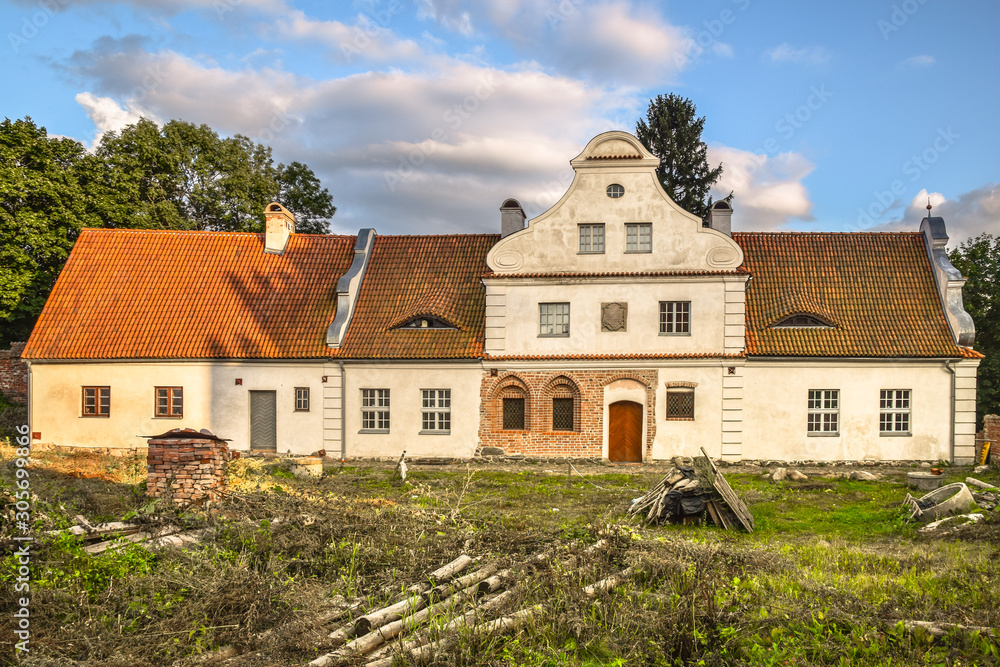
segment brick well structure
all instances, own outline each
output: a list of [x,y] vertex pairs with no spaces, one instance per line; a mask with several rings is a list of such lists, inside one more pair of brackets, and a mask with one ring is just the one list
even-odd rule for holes
[[[650,460],[656,431],[654,402],[657,370],[600,371],[594,370],[504,372],[495,377],[485,372],[481,386],[480,446],[501,447],[506,453],[542,457],[601,458],[603,453],[604,390],[606,386],[618,380],[634,380],[646,387],[645,416],[646,425],[645,458]],[[504,430],[503,425],[503,398],[525,398],[524,430]],[[553,398],[574,398],[573,430],[552,430]]]
[[28,385],[28,367],[21,359],[21,354],[26,344],[22,342],[11,343],[10,350],[0,350],[0,393],[10,400],[22,404],[27,405]]
[[1000,415],[984,415],[984,427],[981,433],[980,445],[982,441],[988,441],[992,443],[988,461],[996,465],[1000,460]]
[[203,498],[218,499],[225,490],[225,478],[226,464],[230,457],[227,442],[205,430],[197,431],[190,429],[174,429],[161,435],[152,437],[148,442],[147,465],[147,495],[154,497],[170,497],[175,504],[187,504]]

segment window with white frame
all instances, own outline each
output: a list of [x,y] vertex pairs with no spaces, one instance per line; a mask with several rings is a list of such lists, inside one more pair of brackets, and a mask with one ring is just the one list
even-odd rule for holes
[[833,389],[809,389],[808,394],[807,434],[812,435],[839,435],[839,390]]
[[362,414],[362,431],[371,431],[388,432],[390,428],[390,389],[362,389]]
[[579,253],[585,253],[600,254],[605,252],[605,224],[578,224],[579,234]]
[[661,301],[659,304],[659,333],[666,335],[690,335],[690,301]]
[[422,389],[422,433],[446,433],[450,431],[451,389]]
[[880,435],[910,435],[911,413],[911,391],[907,389],[880,390]]
[[651,239],[652,227],[651,223],[626,223],[626,252],[633,253],[648,253],[652,252],[652,246]]
[[543,303],[539,305],[539,336],[569,336],[570,326],[570,303]]

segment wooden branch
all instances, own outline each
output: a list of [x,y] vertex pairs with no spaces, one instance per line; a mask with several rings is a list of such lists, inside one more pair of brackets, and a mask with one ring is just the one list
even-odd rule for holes
[[494,563],[489,563],[475,572],[462,576],[447,584],[438,585],[423,595],[427,599],[444,599],[456,591],[475,585],[478,587],[479,583],[493,575],[497,570],[497,565]]
[[470,598],[474,599],[478,585],[474,585],[452,595],[447,599],[419,611],[412,615],[401,618],[354,639],[332,653],[328,653],[312,661],[308,664],[315,667],[322,667],[343,662],[353,657],[367,654],[375,649],[384,642],[397,636],[405,629],[414,627],[423,623],[434,614]]
[[634,571],[632,567],[630,567],[617,574],[613,575],[584,588],[583,591],[589,597],[593,597],[597,592],[609,590],[633,575]]
[[949,631],[956,630],[964,632],[978,632],[983,635],[994,637],[994,632],[992,628],[980,626],[969,626],[955,623],[909,620],[902,620],[905,630],[912,633],[918,628],[924,629],[927,633],[935,637],[942,637],[947,635]]

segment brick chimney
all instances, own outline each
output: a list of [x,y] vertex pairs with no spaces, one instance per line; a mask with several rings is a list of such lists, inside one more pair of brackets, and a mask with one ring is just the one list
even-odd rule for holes
[[517,200],[512,198],[504,201],[500,208],[501,214],[501,238],[505,237],[513,233],[521,230],[525,227],[524,222],[526,217],[521,206]]
[[289,237],[295,230],[295,219],[293,214],[278,203],[272,202],[265,207],[265,252],[276,254],[283,254]]
[[733,212],[731,205],[726,200],[718,200],[713,204],[709,213],[707,226],[730,236],[732,235],[731,224],[731,219]]

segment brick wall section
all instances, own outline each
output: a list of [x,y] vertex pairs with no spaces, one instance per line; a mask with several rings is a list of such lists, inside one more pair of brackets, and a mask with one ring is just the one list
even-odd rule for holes
[[984,415],[984,428],[982,432],[981,440],[992,442],[989,457],[990,463],[996,463],[1000,462],[1000,415]]
[[230,455],[225,441],[192,438],[188,439],[152,439],[148,442],[147,465],[147,495],[154,497],[169,495],[175,504],[186,504],[202,498],[218,499],[225,490],[225,468]]
[[[493,378],[485,371],[481,386],[480,429],[480,446],[502,447],[506,454],[522,454],[533,457],[602,458],[603,449],[604,386],[621,379],[634,379],[647,387],[645,460],[650,460],[655,432],[655,392],[657,370],[607,371],[582,371],[567,372],[505,372]],[[503,414],[502,401],[503,397],[525,397],[525,431],[503,430]],[[574,431],[552,431],[552,398],[574,397]]]
[[21,354],[26,344],[22,342],[11,343],[10,350],[0,350],[0,392],[7,398],[15,402],[27,405],[28,383],[28,367],[21,359]]

